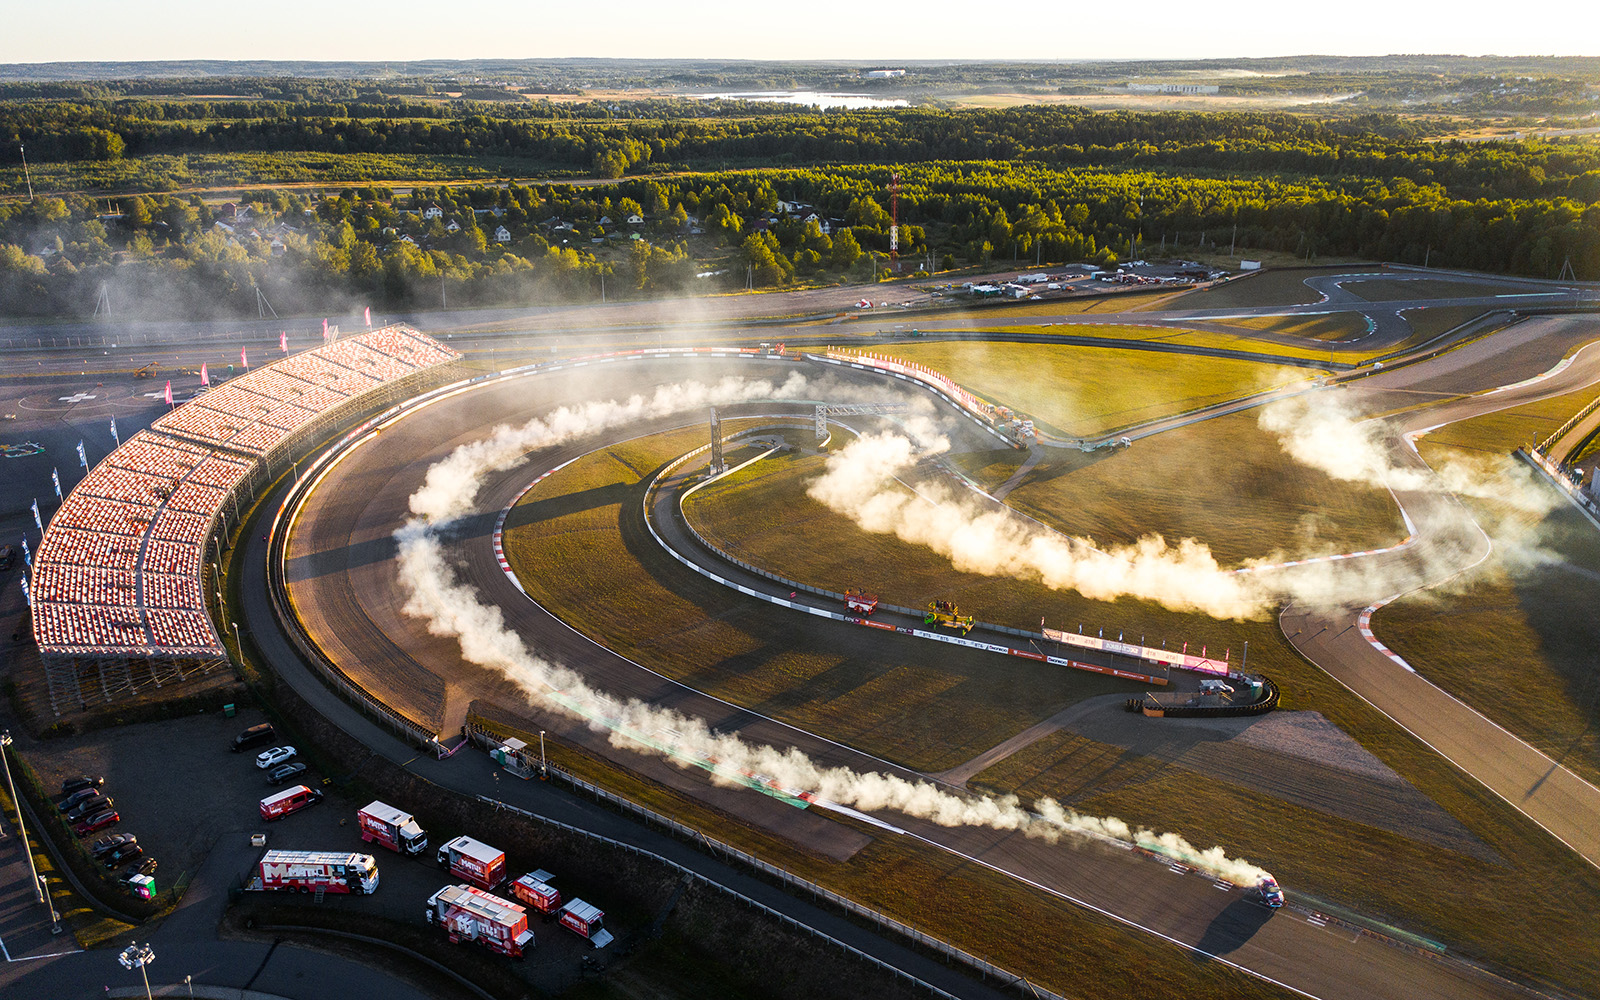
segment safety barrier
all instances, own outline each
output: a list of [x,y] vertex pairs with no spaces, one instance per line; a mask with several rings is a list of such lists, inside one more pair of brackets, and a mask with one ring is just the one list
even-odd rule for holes
[[[709,443],[689,452],[665,466],[651,482],[643,500],[643,514],[647,530],[662,549],[687,568],[717,583],[759,600],[823,618],[899,633],[903,635],[1014,656],[1156,685],[1167,685],[1167,678],[1044,654],[1036,645],[1037,634],[992,623],[975,623],[975,629],[1017,635],[1027,639],[1036,646],[1031,650],[904,626],[895,626],[861,617],[827,610],[761,592],[720,576],[683,555],[665,541],[653,523],[653,502],[661,482],[688,461],[710,449]],[[794,592],[804,592],[842,604],[846,601],[844,594],[812,586],[780,576],[732,556],[706,540],[682,514],[682,501],[696,490],[708,484],[709,480],[693,486],[677,499],[679,518],[696,542],[717,559],[733,564],[748,572],[773,581]],[[881,603],[878,608],[917,618],[923,617],[923,610]]]
[[1269,713],[1277,708],[1280,698],[1280,690],[1270,679],[1262,676],[1263,698],[1249,705],[1237,706],[1184,706],[1166,705],[1154,700],[1131,698],[1125,702],[1125,709],[1129,712],[1140,712],[1167,717],[1200,718],[1245,717]]
[[[550,775],[595,798],[705,849],[710,854],[731,860],[894,933],[918,945],[970,967],[984,977],[997,979],[1004,986],[1017,988],[1044,1000],[1066,1000],[1059,995],[1035,985],[1024,978],[913,926],[860,903],[654,811],[553,766],[549,768]],[[700,880],[792,926],[803,929],[891,973],[922,986],[938,996],[954,998],[952,994],[879,959],[665,857],[642,848],[545,817],[481,794],[482,802],[657,861],[683,874]],[[487,733],[469,727],[469,732],[478,739],[489,738]]]

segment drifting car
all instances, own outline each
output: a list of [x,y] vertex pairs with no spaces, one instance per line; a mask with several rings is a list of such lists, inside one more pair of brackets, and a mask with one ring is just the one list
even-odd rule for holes
[[74,828],[75,834],[80,838],[86,837],[93,833],[110,826],[120,821],[120,815],[114,810],[108,809],[90,816],[77,824]]
[[297,750],[292,746],[280,746],[269,749],[257,755],[255,762],[258,768],[265,769],[287,762],[297,755]]
[[1285,896],[1278,884],[1270,875],[1262,879],[1258,887],[1263,902],[1270,908],[1276,909],[1282,907],[1285,901]]

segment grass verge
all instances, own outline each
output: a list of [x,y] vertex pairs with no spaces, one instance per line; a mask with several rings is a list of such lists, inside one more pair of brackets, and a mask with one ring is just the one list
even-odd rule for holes
[[1194,409],[1287,384],[1313,379],[1317,373],[1304,369],[1240,360],[1032,343],[949,341],[893,345],[880,353],[936,368],[988,400],[1025,412],[1045,426],[1067,436],[1092,437],[1123,427]]
[[1335,341],[1352,340],[1368,332],[1368,322],[1362,314],[1350,312],[1324,314],[1228,318],[1225,322],[1229,325],[1322,341]]
[[1379,302],[1412,300],[1434,298],[1440,299],[1494,296],[1514,292],[1514,287],[1503,283],[1427,278],[1376,278],[1348,283],[1343,286],[1345,290],[1368,301]]

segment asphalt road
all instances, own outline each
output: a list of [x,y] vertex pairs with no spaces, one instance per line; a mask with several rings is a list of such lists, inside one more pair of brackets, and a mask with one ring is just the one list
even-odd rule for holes
[[[1319,927],[1294,909],[1271,913],[1237,889],[1217,887],[1210,878],[1173,874],[1167,866],[1130,853],[1097,846],[1050,845],[994,830],[940,827],[891,812],[881,818],[926,840],[1117,917],[1188,948],[1321,998],[1511,996],[1519,991],[1498,980],[1333,926]],[[497,683],[461,661],[459,652],[427,634],[423,623],[393,613],[396,584],[391,552],[380,539],[400,524],[406,499],[428,466],[463,441],[478,437],[484,419],[513,420],[557,404],[571,391],[559,379],[543,378],[461,395],[426,409],[427,419],[399,422],[346,458],[313,496],[314,511],[298,530],[306,534],[291,552],[290,578],[297,606],[317,608],[316,635],[348,670],[368,663],[409,676],[414,670],[444,679],[446,685]],[[473,520],[450,540],[449,555],[486,601],[501,606],[507,622],[542,655],[578,670],[596,687],[698,715],[753,742],[796,747],[825,764],[917,776],[818,736],[762,718],[667,680],[573,633],[516,590],[500,569],[489,546],[491,515]],[[800,812],[757,793],[734,792],[746,801],[737,805],[698,776],[647,756],[629,756],[628,767],[737,810],[742,817],[804,843],[832,844],[828,830],[796,822]],[[590,440],[579,447],[534,456],[529,464],[491,477],[480,495],[480,509],[494,512],[540,472],[602,443]],[[605,736],[561,716],[527,709],[541,728],[614,755]],[[607,372],[609,392],[620,394],[663,377],[643,366],[616,365]],[[818,622],[815,630],[843,629],[851,643],[906,643],[914,641],[842,623]],[[675,592],[697,598],[710,584],[687,570],[656,570]],[[295,560],[322,557],[315,574]],[[632,437],[651,428],[637,425],[616,436]],[[363,619],[382,623],[381,630],[355,626]],[[499,698],[517,697],[501,680]],[[268,624],[251,618],[257,635]]]
[[[1364,576],[1347,576],[1338,602],[1289,605],[1279,619],[1289,642],[1334,678],[1500,796],[1593,864],[1600,865],[1600,790],[1372,645],[1362,633],[1359,620],[1364,610],[1416,589],[1439,583],[1489,557],[1492,545],[1452,495],[1430,491],[1397,491],[1397,498],[1417,528],[1415,543],[1402,550],[1364,558]],[[1393,400],[1395,389],[1415,393],[1484,392],[1552,368],[1575,342],[1592,338],[1600,329],[1593,321],[1550,318],[1528,321],[1502,336],[1469,345],[1439,359],[1364,380],[1357,393],[1378,408]],[[1394,418],[1391,452],[1404,467],[1427,469],[1404,436],[1600,383],[1600,344],[1578,351],[1572,363],[1557,375],[1498,391],[1447,400]],[[1513,347],[1522,372],[1509,368],[1505,352]]]

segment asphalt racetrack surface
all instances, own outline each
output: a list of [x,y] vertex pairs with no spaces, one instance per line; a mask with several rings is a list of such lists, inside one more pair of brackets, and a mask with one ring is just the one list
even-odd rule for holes
[[[618,397],[684,378],[787,373],[791,366],[731,361],[687,367],[677,361],[607,365],[603,381],[564,374],[505,381],[437,403],[392,426],[347,456],[314,493],[290,543],[288,577],[295,602],[313,635],[346,671],[364,674],[378,694],[395,696],[451,733],[473,698],[486,698],[526,714],[538,726],[777,833],[825,854],[846,855],[862,835],[858,829],[751,791],[723,789],[659,759],[618,750],[580,722],[531,708],[515,684],[463,661],[454,643],[429,635],[423,622],[402,615],[391,534],[407,517],[406,501],[431,465],[498,422],[519,422],[566,402]],[[1267,910],[1248,893],[1131,853],[1097,844],[1047,843],[1000,831],[939,826],[887,812],[880,819],[941,847],[989,865],[1184,946],[1199,960],[1223,961],[1318,998],[1455,998],[1522,995],[1507,982],[1337,926],[1309,922],[1304,910]],[[752,742],[796,747],[824,764],[918,776],[875,758],[678,685],[579,636],[518,591],[498,566],[489,540],[495,514],[539,474],[605,443],[592,439],[534,455],[521,467],[490,476],[478,498],[479,515],[455,527],[447,538],[447,554],[485,602],[502,607],[506,622],[539,654],[578,671],[595,687],[697,715]],[[649,566],[668,587],[710,607],[745,599],[664,560]],[[831,639],[867,646],[917,641],[823,620],[815,630],[847,630]],[[612,441],[703,419],[699,412],[611,434]]]

